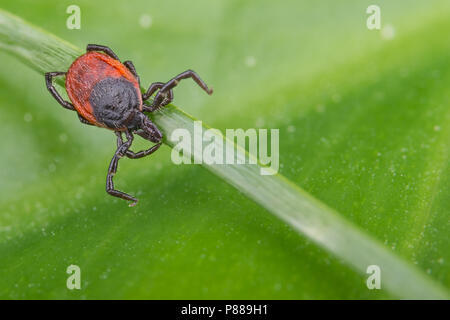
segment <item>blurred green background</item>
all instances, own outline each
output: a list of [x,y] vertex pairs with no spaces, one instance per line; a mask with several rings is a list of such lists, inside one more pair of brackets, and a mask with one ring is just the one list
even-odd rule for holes
[[[0,7],[82,48],[89,42],[111,46],[122,60],[133,60],[144,87],[155,81],[165,81],[190,67],[216,90],[210,98],[190,81],[183,82],[176,90],[174,104],[215,128],[280,128],[280,172],[334,209],[439,283],[449,288],[450,178],[449,159],[450,121],[450,4],[449,0],[415,1],[287,1],[0,1]],[[141,198],[134,209],[104,192],[106,169],[115,148],[115,136],[109,131],[82,125],[74,114],[60,107],[46,90],[43,77],[0,50],[0,133],[2,137],[0,164],[0,297],[11,299],[40,298],[147,298],[228,299],[370,299],[393,298],[383,290],[367,290],[365,279],[337,259],[299,235],[275,217],[198,165],[175,166],[170,160],[170,149],[165,146],[151,158],[121,161],[116,186]],[[71,291],[66,288],[66,268],[71,264],[79,265],[82,273],[82,289]],[[373,3],[381,6],[382,30],[368,31],[366,8]],[[73,3],[81,7],[81,30],[66,29],[67,7]],[[134,149],[147,146],[139,141]]]

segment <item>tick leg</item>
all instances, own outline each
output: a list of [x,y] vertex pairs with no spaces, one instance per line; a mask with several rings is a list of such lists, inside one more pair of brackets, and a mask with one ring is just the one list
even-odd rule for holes
[[81,123],[88,125],[93,125],[93,124],[89,122],[89,121],[85,119],[79,114],[78,113],[78,117]]
[[64,100],[57,91],[55,87],[53,85],[53,77],[55,76],[59,76],[67,74],[64,72],[50,72],[45,74],[46,84],[47,88],[51,94],[56,100],[60,105],[67,109],[71,110],[75,110],[74,105],[69,102]]
[[99,51],[103,52],[113,58],[119,61],[121,61],[120,60],[116,54],[110,48],[106,46],[93,44],[88,44],[86,48],[86,51]]
[[161,106],[164,101],[167,92],[177,86],[179,82],[183,79],[191,78],[206,92],[210,95],[213,93],[213,90],[208,88],[206,84],[203,81],[193,70],[188,70],[178,75],[169,81],[161,87],[156,96],[152,104],[152,108],[157,108]]
[[173,94],[171,90],[170,92],[171,94],[163,100],[163,101],[159,106],[151,104],[145,101],[143,101],[143,111],[146,112],[153,112],[170,103],[173,101]]
[[151,84],[147,90],[142,96],[143,100],[146,100],[151,97],[156,90],[161,89],[164,85],[164,83],[162,82],[155,82]]
[[137,159],[142,158],[146,156],[150,155],[156,151],[157,150],[158,150],[161,145],[161,143],[159,143],[157,144],[146,150],[145,150],[135,153],[129,150],[126,154],[127,157],[131,159]]
[[[141,151],[136,153],[130,150],[127,150],[126,155],[128,158],[133,159],[137,159],[142,158],[151,154],[158,150],[161,145],[161,144],[160,140],[158,143],[146,150]],[[116,132],[117,138],[118,136],[117,142],[117,146],[120,147],[123,143],[121,132]]]
[[[158,106],[153,107],[144,103],[143,110],[144,111],[148,112],[152,112],[156,110],[160,107],[169,104],[172,100],[173,102],[173,90],[169,90],[169,91],[165,93],[164,98],[161,104]],[[156,83],[152,83],[146,92],[142,97],[143,101],[147,100],[148,99],[153,95],[156,90],[161,89],[165,84],[162,82],[154,82]]]
[[133,62],[128,60],[124,62],[123,63],[136,78],[139,84],[140,84],[140,79],[136,71],[134,64],[132,63]]
[[138,200],[130,195],[120,191],[114,189],[113,176],[117,173],[118,163],[119,159],[126,155],[127,150],[131,145],[133,141],[133,135],[127,131],[127,141],[121,144],[117,149],[110,163],[108,171],[106,185],[106,189],[107,193],[113,196],[130,201],[134,201],[128,206],[133,206],[137,204]]

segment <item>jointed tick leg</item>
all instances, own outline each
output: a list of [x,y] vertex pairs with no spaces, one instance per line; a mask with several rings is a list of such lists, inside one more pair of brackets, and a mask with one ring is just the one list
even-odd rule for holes
[[86,51],[99,51],[103,52],[113,58],[119,61],[121,61],[120,60],[116,54],[110,48],[106,46],[93,44],[88,44],[86,48]]
[[136,78],[139,84],[140,84],[140,79],[135,68],[134,64],[132,63],[133,62],[128,60],[124,62],[123,63],[128,69]]
[[58,76],[64,75],[67,73],[65,72],[50,72],[45,74],[46,84],[47,88],[51,94],[56,100],[60,105],[67,109],[71,110],[75,110],[74,105],[69,102],[64,100],[57,91],[55,87],[53,85],[53,77]]
[[91,125],[92,127],[93,124],[89,122],[89,121],[85,119],[79,114],[78,113],[78,117],[81,123],[88,125]]
[[144,101],[150,98],[156,91],[157,90],[162,88],[165,84],[166,83],[160,82],[156,82],[152,83],[144,94],[142,96]]
[[126,155],[127,151],[131,145],[133,141],[133,136],[130,132],[126,131],[127,139],[129,139],[118,147],[110,163],[107,176],[106,187],[106,191],[111,195],[123,199],[130,201],[134,201],[128,206],[133,206],[137,204],[138,201],[139,200],[123,192],[119,191],[114,188],[113,178],[117,171],[119,159]]
[[[130,150],[127,150],[125,155],[129,158],[132,159],[137,159],[142,158],[151,154],[158,150],[161,145],[161,144],[160,140],[158,143],[149,148],[150,149],[140,151],[136,153]],[[117,139],[117,146],[118,148],[124,143],[122,137],[122,133],[118,131],[116,131]]]
[[138,131],[136,133],[151,141],[157,143],[149,149],[135,153],[128,149],[131,147],[134,137],[129,131],[125,131],[127,139],[125,143],[122,138],[122,132],[118,131],[115,132],[117,139],[117,149],[111,161],[107,175],[106,190],[110,195],[126,200],[133,201],[129,206],[135,206],[139,200],[123,192],[119,191],[114,188],[113,178],[117,171],[119,159],[125,156],[132,159],[142,158],[151,154],[158,150],[161,145],[162,135],[157,127],[149,120],[145,123],[146,129],[145,133]]
[[135,153],[129,150],[127,151],[126,156],[131,159],[137,159],[142,158],[151,154],[158,150],[161,145],[161,143],[157,143],[159,144],[156,144],[150,148],[146,150],[143,150],[139,152]]
[[142,96],[143,102],[144,100],[143,107],[143,111],[148,112],[152,112],[168,104],[173,101],[173,90],[170,90],[164,94],[164,98],[162,102],[157,106],[149,105],[144,101],[148,99],[156,92],[156,90],[163,88],[162,87],[166,84],[162,82],[156,82],[151,84],[147,91]]
[[[183,79],[191,78],[206,92],[210,95],[213,93],[213,90],[208,88],[206,84],[203,81],[195,72],[191,70],[187,70],[173,78],[161,87],[156,95],[151,107],[153,109],[159,108],[167,97],[169,91],[169,101],[170,99],[170,92],[173,88],[177,86],[179,82]],[[144,97],[150,97],[149,92],[153,93],[159,85],[155,85],[155,89],[152,89],[153,83],[148,90]],[[172,96],[173,99],[173,93]]]

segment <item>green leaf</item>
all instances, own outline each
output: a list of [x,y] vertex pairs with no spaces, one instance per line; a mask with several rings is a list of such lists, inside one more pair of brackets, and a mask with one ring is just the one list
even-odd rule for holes
[[[32,180],[36,185],[21,190],[13,207],[5,200],[5,214],[0,218],[7,231],[0,252],[5,258],[4,283],[0,285],[0,295],[7,297],[58,297],[72,295],[65,287],[65,268],[72,263],[79,264],[85,270],[89,285],[82,292],[83,297],[235,297],[239,291],[242,297],[291,297],[326,296],[317,284],[298,276],[303,271],[317,276],[327,272],[323,260],[332,261],[330,281],[339,281],[339,273],[345,273],[344,282],[350,280],[349,289],[359,282],[358,297],[368,295],[364,279],[355,275],[338,261],[308,245],[277,221],[261,215],[261,210],[217,180],[190,166],[186,168],[173,168],[167,151],[153,158],[151,164],[165,161],[163,173],[143,172],[132,185],[125,184],[119,176],[136,176],[136,171],[149,161],[141,161],[119,172],[118,182],[124,188],[144,186],[158,191],[144,191],[137,209],[120,209],[121,204],[103,195],[98,172],[107,161],[106,149],[112,152],[113,143],[103,150],[102,159],[96,159],[100,164],[80,164],[72,158],[82,155],[89,160],[88,151],[95,154],[96,148],[91,146],[84,152],[87,135],[78,134],[82,129],[98,136],[94,128],[79,128],[72,124],[68,127],[84,140],[72,150],[63,146],[60,151],[68,152],[67,165],[53,164],[45,182]],[[442,286],[429,278],[419,269],[406,262],[331,209],[280,175],[262,176],[257,165],[212,165],[206,167],[272,213],[288,223],[297,231],[314,241],[363,275],[368,265],[377,264],[382,268],[383,287],[395,296],[402,298],[444,298],[449,296]],[[338,107],[356,103],[367,97],[373,90],[363,83],[354,95],[349,88],[352,84],[335,75],[328,75],[329,79],[337,78],[342,91],[347,90],[346,101],[327,114],[326,122],[314,113],[305,120],[288,121],[290,128],[306,128],[304,138],[311,146],[294,147],[298,140],[285,142],[293,157],[305,153],[304,149],[317,150],[318,159],[312,156],[306,159],[319,162],[309,168],[313,172],[325,159],[330,163],[338,163],[340,153],[348,157],[351,153],[340,140],[356,134],[349,142],[361,142],[357,139],[368,132],[358,132],[357,119],[368,115],[365,110],[355,109],[353,130],[336,127],[341,120]],[[0,46],[39,72],[66,70],[74,58],[81,54],[81,50],[2,11],[0,17]],[[154,120],[163,131],[168,145],[175,146],[170,134],[177,128],[187,128],[194,136],[193,119],[171,105],[154,116]],[[290,175],[301,184],[306,183],[313,192],[330,184],[326,181],[317,181],[320,175]],[[356,161],[348,176],[360,172],[365,160],[375,150],[369,149]],[[262,105],[261,111],[270,114],[266,108],[280,103],[278,98],[271,101],[249,103],[249,116],[253,105]],[[42,162],[58,154],[49,143],[44,143],[40,151],[48,153]],[[336,179],[350,161],[347,157],[329,178]],[[295,101],[298,87],[285,86],[284,92]],[[345,186],[347,195],[359,190],[350,181]],[[341,212],[355,211],[331,199],[326,203],[336,203]],[[49,128],[45,138],[49,139],[62,129]],[[365,195],[353,200],[354,207],[364,203]],[[438,196],[437,191],[428,191],[424,184],[424,196]],[[58,119],[38,120],[56,127]],[[243,213],[224,223],[235,209]],[[32,272],[37,268],[45,275],[46,282]],[[308,130],[313,123],[323,127],[322,131]],[[440,163],[447,158],[439,153],[433,158]],[[330,296],[343,296],[335,286]],[[388,66],[376,73],[381,76],[390,71]],[[51,174],[55,166],[68,170]],[[234,197],[239,197],[235,205],[228,202]],[[289,164],[294,167],[299,160],[292,159]],[[335,135],[326,136],[327,130],[333,130]],[[54,250],[53,257],[47,256],[49,249]],[[309,266],[304,264],[303,257],[308,257]],[[333,95],[334,103],[343,98]],[[308,104],[318,98],[312,94]],[[395,146],[381,153],[391,153]],[[329,149],[336,144],[342,149]],[[315,266],[324,271],[311,271]],[[75,187],[76,193],[74,200],[71,194]],[[381,119],[376,128],[383,128]],[[46,256],[41,262],[35,257]],[[39,166],[29,171],[39,172]],[[365,213],[363,206],[356,211]],[[419,222],[417,232],[424,225]],[[324,137],[313,137],[316,132]],[[80,167],[70,168],[75,162]],[[243,283],[233,284],[241,278]],[[242,156],[246,151],[238,149]],[[112,294],[108,288],[116,288]],[[45,130],[44,124],[37,129]]]

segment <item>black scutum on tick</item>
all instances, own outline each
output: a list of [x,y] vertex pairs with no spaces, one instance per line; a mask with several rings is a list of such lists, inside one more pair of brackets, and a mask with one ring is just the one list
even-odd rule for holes
[[132,83],[124,78],[116,78],[108,77],[98,82],[92,89],[89,100],[93,110],[93,112],[98,122],[105,124],[108,128],[115,129],[128,128],[133,129],[137,125],[136,120],[138,120],[136,116],[139,110],[139,100],[136,89]]

